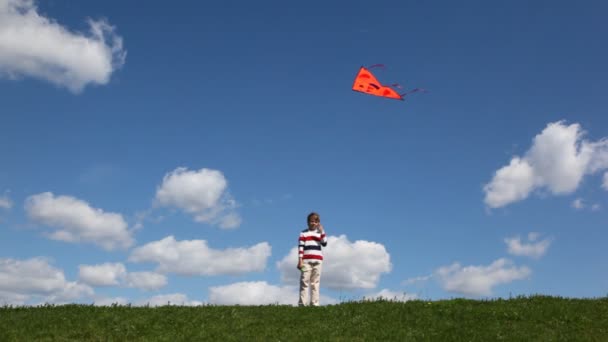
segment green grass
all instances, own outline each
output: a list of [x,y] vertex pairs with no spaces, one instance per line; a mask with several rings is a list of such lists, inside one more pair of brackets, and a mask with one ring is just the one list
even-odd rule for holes
[[541,296],[534,296],[500,300],[473,300],[457,299],[427,302],[419,300],[402,303],[384,300],[374,301],[351,302],[320,307],[298,307],[274,305],[260,306],[138,307],[122,306],[98,307],[87,305],[76,305],[0,308],[0,341],[64,341],[68,340],[91,341],[188,341],[199,340],[224,341],[443,341],[608,341],[608,298],[588,299],[575,299]]

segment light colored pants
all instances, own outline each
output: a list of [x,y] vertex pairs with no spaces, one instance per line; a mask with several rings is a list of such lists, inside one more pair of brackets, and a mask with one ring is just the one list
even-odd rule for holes
[[309,263],[305,262],[303,265],[303,269],[301,273],[300,282],[300,293],[298,305],[301,306],[305,306],[309,305],[309,289],[311,298],[310,305],[315,306],[319,306],[319,293],[320,279],[322,267],[322,264],[318,262]]

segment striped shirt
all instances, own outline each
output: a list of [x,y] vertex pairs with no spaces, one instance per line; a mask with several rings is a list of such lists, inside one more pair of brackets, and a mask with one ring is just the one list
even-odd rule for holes
[[299,258],[303,258],[303,262],[317,262],[321,263],[323,259],[322,247],[325,247],[327,244],[327,238],[325,233],[321,233],[317,230],[313,230],[305,229],[300,233],[299,240]]

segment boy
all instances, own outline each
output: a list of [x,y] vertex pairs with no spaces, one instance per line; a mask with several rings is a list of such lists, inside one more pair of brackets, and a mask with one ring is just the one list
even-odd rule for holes
[[299,241],[299,258],[297,268],[301,270],[300,287],[300,293],[298,305],[303,306],[309,305],[309,288],[310,286],[311,296],[310,304],[314,306],[319,306],[319,288],[323,257],[322,248],[327,245],[327,238],[323,226],[320,222],[320,218],[319,214],[313,212],[308,215],[307,220],[308,228],[300,232]]

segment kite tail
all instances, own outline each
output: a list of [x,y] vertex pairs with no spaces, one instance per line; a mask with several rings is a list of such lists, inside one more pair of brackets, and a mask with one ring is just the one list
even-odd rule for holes
[[400,94],[402,96],[406,96],[408,94],[418,92],[428,92],[427,90],[420,88],[416,88],[414,89],[413,89],[407,92]]
[[373,69],[371,68],[379,67],[383,68],[386,66],[382,64],[375,64],[370,66],[369,65],[368,69]]

